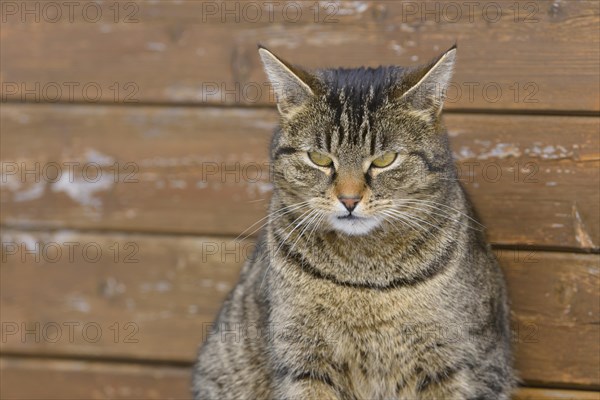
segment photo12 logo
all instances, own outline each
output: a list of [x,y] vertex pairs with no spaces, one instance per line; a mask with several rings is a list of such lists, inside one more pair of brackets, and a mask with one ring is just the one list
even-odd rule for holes
[[103,262],[113,264],[139,263],[139,244],[132,241],[122,243],[116,242],[99,243],[94,241],[52,241],[36,240],[27,236],[27,240],[2,239],[1,246],[1,263],[15,262],[26,263],[45,263],[49,264],[64,263],[74,264],[79,263],[96,263]]
[[140,342],[137,336],[139,332],[139,326],[134,322],[129,321],[121,323],[117,321],[103,324],[95,321],[77,321],[43,322],[36,321],[32,322],[4,321],[1,324],[1,343],[4,344],[17,341],[23,343],[66,343],[70,344],[83,342],[88,343],[98,343],[104,335],[109,334],[106,340],[116,343],[135,344]]
[[116,1],[110,2],[86,1],[0,1],[1,23],[57,23],[64,22],[73,23],[77,22],[94,23],[139,23],[139,4],[132,1]]
[[106,181],[107,177],[115,183],[138,183],[139,181],[136,176],[139,171],[137,163],[129,162],[122,164],[115,162],[108,165],[104,163],[91,162],[65,161],[63,162],[51,162],[45,163],[35,162],[31,163],[23,162],[4,162],[0,163],[0,169],[1,183],[5,185],[11,180],[17,180],[22,183],[29,182],[40,183],[38,182],[55,183],[62,182],[71,184],[76,182],[97,183],[102,181]]
[[216,22],[221,23],[271,23],[275,22],[296,23],[303,21],[317,23],[336,23],[340,21],[335,17],[349,11],[341,8],[343,3],[345,7],[352,7],[355,2],[357,7],[363,9],[368,7],[360,2],[318,1],[319,2],[302,1],[228,1],[202,1],[201,6],[201,19],[202,23]]
[[2,102],[20,102],[53,103],[63,102],[72,103],[76,102],[97,103],[102,101],[114,103],[139,103],[137,96],[140,90],[139,86],[134,82],[128,82],[124,83],[116,82],[112,82],[109,84],[103,84],[96,82],[77,82],[73,81],[65,82],[16,82],[6,81],[1,84],[0,98]]
[[497,23],[503,20],[510,20],[516,23],[535,23],[539,22],[538,16],[540,11],[538,2],[530,1],[497,2],[493,1],[406,1],[400,0],[402,23],[408,23],[416,20],[423,22],[428,21],[438,23],[474,23],[478,21],[483,21],[488,24]]

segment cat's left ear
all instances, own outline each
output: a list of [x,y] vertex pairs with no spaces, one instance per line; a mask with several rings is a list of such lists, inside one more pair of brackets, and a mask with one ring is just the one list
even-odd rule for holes
[[425,114],[435,118],[441,113],[447,90],[452,77],[456,58],[457,47],[455,45],[436,59],[422,67],[420,67],[410,73],[405,82],[411,85],[400,94],[400,102],[409,105],[411,109]]
[[313,86],[315,78],[307,72],[297,67],[291,65],[276,56],[264,47],[259,46],[259,53],[265,70],[275,94],[278,109],[281,115],[288,118],[294,114],[315,94]]

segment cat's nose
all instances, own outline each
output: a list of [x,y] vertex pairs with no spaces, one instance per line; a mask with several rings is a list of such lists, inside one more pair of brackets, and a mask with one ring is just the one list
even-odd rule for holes
[[348,211],[351,212],[355,209],[359,202],[360,202],[361,198],[360,196],[338,196],[338,198]]

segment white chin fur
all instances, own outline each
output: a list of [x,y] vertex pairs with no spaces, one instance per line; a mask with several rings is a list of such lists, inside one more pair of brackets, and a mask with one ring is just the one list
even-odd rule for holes
[[377,227],[380,223],[377,218],[369,217],[371,218],[363,218],[351,220],[337,218],[337,216],[332,216],[328,219],[330,223],[334,229],[348,235],[355,236],[368,234],[371,230]]

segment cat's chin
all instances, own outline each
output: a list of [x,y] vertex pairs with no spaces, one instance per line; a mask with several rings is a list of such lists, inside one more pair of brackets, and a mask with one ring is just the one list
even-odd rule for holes
[[338,232],[351,236],[358,236],[367,234],[380,225],[380,221],[376,218],[372,217],[351,217],[353,218],[335,216],[331,216],[329,219],[331,226]]

